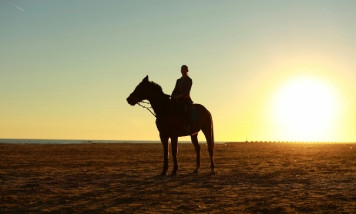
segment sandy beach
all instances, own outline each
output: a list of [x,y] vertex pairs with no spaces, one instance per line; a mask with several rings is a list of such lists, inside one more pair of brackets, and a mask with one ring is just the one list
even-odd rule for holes
[[[176,177],[160,177],[162,162],[162,149],[160,144],[75,144],[71,145],[7,144],[0,144],[0,213],[161,213],[356,213],[356,144],[304,144],[282,143],[235,143],[217,144],[215,153],[216,175],[210,175],[208,152],[205,143],[201,143],[201,169],[199,175],[191,174],[195,166],[195,152],[192,144],[180,144],[178,157],[179,171]],[[173,168],[170,158],[169,171]]]

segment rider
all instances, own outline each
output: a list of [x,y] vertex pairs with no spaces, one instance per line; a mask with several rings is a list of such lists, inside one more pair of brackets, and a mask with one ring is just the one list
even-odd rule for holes
[[192,101],[190,97],[190,92],[192,85],[192,80],[188,75],[189,70],[187,65],[182,65],[181,67],[181,71],[182,77],[177,80],[176,84],[171,96],[177,103],[181,109],[183,109],[184,113],[185,125],[184,130],[187,132],[191,131],[190,130],[190,109],[193,102]]

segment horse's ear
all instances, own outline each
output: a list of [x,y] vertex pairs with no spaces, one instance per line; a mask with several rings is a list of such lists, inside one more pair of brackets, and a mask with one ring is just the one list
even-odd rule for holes
[[143,80],[143,82],[148,82],[149,81],[148,74]]

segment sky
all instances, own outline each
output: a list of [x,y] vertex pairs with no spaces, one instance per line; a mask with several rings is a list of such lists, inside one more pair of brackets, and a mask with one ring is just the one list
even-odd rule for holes
[[51,0],[1,0],[0,8],[0,138],[71,139],[132,140],[159,140],[154,117],[146,110],[138,106],[131,107],[125,100],[145,76],[162,86],[164,92],[170,95],[180,74],[180,67],[184,64],[189,65],[189,74],[193,81],[191,96],[194,102],[205,105],[212,114],[216,141],[332,141],[346,142],[356,141],[356,99],[355,95],[356,69],[356,0],[309,0],[287,1],[268,0],[234,1],[187,0],[179,1],[152,0],[112,1],[75,0],[71,1]]

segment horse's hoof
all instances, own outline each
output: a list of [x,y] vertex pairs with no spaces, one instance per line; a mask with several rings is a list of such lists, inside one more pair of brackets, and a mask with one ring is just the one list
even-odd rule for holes
[[216,173],[216,172],[213,168],[210,173],[210,175],[215,175]]
[[162,172],[160,175],[161,177],[165,177],[166,176],[166,172]]
[[175,172],[173,172],[169,175],[173,177],[177,175],[177,173]]
[[197,170],[196,168],[193,172],[193,174],[198,174],[199,172],[198,168]]

